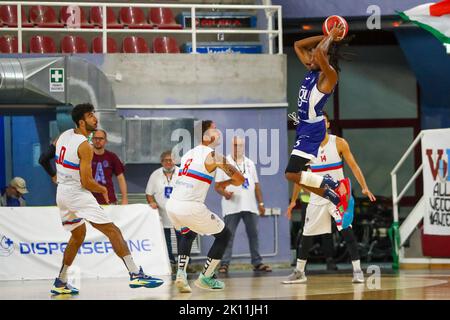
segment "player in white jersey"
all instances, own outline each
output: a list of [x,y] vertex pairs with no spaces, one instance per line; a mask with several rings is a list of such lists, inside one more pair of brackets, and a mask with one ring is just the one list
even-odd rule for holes
[[76,129],[70,129],[62,133],[56,141],[56,154],[57,184],[58,182],[56,201],[60,211],[63,227],[72,233],[65,249],[62,266],[59,275],[55,280],[51,293],[56,294],[79,294],[78,290],[67,283],[67,272],[85,238],[86,230],[85,222],[87,221],[95,228],[107,236],[115,252],[124,262],[129,272],[130,278],[130,288],[144,287],[153,288],[163,284],[162,280],[148,276],[143,272],[142,268],[138,268],[134,262],[121,232],[111,221],[94,197],[91,192],[102,193],[107,203],[109,202],[107,189],[95,181],[92,176],[91,162],[93,157],[93,150],[86,138],[97,129],[97,119],[94,113],[94,107],[89,103],[76,105],[72,111],[72,118],[76,125]]
[[178,247],[178,269],[175,283],[180,292],[185,293],[191,292],[187,277],[186,271],[193,242],[197,235],[213,235],[215,240],[208,253],[206,263],[195,284],[199,288],[216,291],[224,289],[224,282],[215,279],[215,270],[221,260],[232,233],[225,226],[224,222],[214,213],[209,210],[204,203],[209,188],[214,179],[217,167],[222,169],[231,179],[216,183],[221,188],[225,188],[230,185],[241,186],[245,180],[241,173],[232,165],[228,162],[224,156],[216,153],[213,148],[219,144],[220,133],[216,128],[215,124],[212,120],[201,121],[202,143],[182,156],[179,174],[174,190],[166,205],[167,213],[175,228],[181,231],[181,237]]
[[[313,237],[317,235],[328,234],[332,234],[331,217],[335,220],[337,228],[341,233],[345,241],[352,261],[353,271],[353,282],[358,283],[364,282],[363,272],[361,270],[356,238],[352,230],[351,225],[345,228],[340,216],[336,214],[335,205],[328,200],[311,193],[310,201],[307,207],[305,221],[301,240],[298,252],[297,265],[294,271],[284,283],[288,284],[297,283],[304,283],[308,280],[305,275],[305,268],[307,260],[307,255],[313,244]],[[363,174],[354,157],[346,140],[337,136],[328,134],[328,131],[320,146],[317,158],[311,161],[310,166],[311,171],[320,175],[329,175],[334,179],[344,179],[343,164],[343,159],[347,163],[361,186],[362,192],[365,195],[372,201],[376,201],[375,197],[369,189],[366,182]],[[301,188],[299,184],[295,184],[291,201],[287,214],[290,220],[291,211],[295,206],[297,198]],[[352,196],[349,205],[348,210],[353,217],[354,201]],[[330,125],[328,116],[325,112],[326,128],[328,129]]]

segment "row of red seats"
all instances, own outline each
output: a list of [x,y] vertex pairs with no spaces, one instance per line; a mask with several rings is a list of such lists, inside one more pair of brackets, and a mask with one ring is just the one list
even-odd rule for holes
[[[121,53],[181,53],[176,40],[170,37],[158,37],[154,39],[152,43],[153,51],[151,51],[144,38],[133,36],[128,36],[123,39]],[[92,50],[89,50],[87,42],[84,38],[77,36],[65,36],[60,43],[61,48],[60,52],[68,54],[75,53],[103,53],[103,40],[101,36],[94,38],[91,44]],[[55,42],[50,36],[33,36],[30,40],[29,49],[29,53],[49,54],[58,52]],[[0,36],[0,53],[11,54],[18,52],[18,39],[14,36]],[[118,47],[116,42],[113,38],[107,37],[107,53],[118,53]],[[22,42],[22,52],[26,52],[24,44]]]
[[[80,23],[80,28],[94,28],[103,26],[103,13],[102,7],[94,7],[90,8],[90,19],[88,20],[83,7],[73,6],[69,7],[65,6],[60,8],[60,18],[58,19],[55,10],[51,6],[34,5],[29,8],[29,20],[22,5],[22,27],[62,28],[68,26],[72,26],[76,23]],[[182,29],[181,25],[176,23],[172,10],[169,8],[150,8],[147,18],[143,9],[138,7],[129,7],[121,8],[119,12],[119,20],[111,7],[107,7],[107,28],[111,28],[118,29],[122,28],[145,29],[159,28],[162,29]],[[18,23],[17,6],[9,5],[4,5],[0,7],[0,26],[5,27],[17,27]]]

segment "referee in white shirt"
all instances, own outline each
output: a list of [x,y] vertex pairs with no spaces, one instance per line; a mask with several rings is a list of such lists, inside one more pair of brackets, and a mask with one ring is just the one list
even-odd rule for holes
[[[176,261],[172,251],[171,236],[171,229],[173,227],[166,211],[166,203],[172,193],[178,173],[178,167],[174,164],[171,151],[166,151],[161,154],[160,158],[162,167],[154,171],[149,178],[146,188],[146,193],[147,201],[153,209],[158,209],[160,215],[164,230],[170,262],[175,265]],[[177,241],[179,241],[179,234],[176,230]]]
[[[223,196],[221,203],[225,224],[231,232],[232,235],[221,261],[220,273],[227,273],[229,264],[231,260],[233,243],[236,229],[241,219],[244,221],[249,242],[251,257],[251,262],[254,267],[253,271],[261,271],[268,272],[272,271],[270,267],[262,263],[262,258],[259,253],[259,249],[258,232],[257,228],[259,215],[264,216],[265,210],[261,190],[254,162],[244,155],[245,146],[244,145],[245,139],[236,136],[232,138],[233,148],[232,154],[227,156],[227,160],[237,168],[245,178],[244,184],[240,186],[229,186],[223,189],[216,183],[215,190]],[[216,175],[216,182],[224,181],[228,179],[224,172],[218,168]]]

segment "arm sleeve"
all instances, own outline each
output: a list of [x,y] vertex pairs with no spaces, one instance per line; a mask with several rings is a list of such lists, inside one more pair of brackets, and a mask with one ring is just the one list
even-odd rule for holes
[[39,161],[39,163],[51,177],[52,177],[56,175],[56,171],[54,167],[52,166],[51,159],[54,159],[55,157],[56,148],[54,144],[50,144],[50,145],[47,150],[43,152],[40,156]]

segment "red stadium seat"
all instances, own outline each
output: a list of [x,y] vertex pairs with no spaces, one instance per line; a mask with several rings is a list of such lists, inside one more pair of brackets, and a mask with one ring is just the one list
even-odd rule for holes
[[156,53],[180,53],[180,50],[177,42],[174,38],[168,37],[158,37],[153,40],[153,52]]
[[[79,27],[82,28],[91,28],[94,26],[88,22],[86,16],[85,12],[83,7],[75,6],[63,6],[60,10],[60,19],[62,23],[66,26],[77,28]],[[79,15],[79,18],[76,16]]]
[[51,37],[45,36],[33,36],[30,40],[30,53],[38,53],[42,54],[47,53],[56,53],[57,49],[54,41]]
[[135,36],[131,36],[124,38],[122,45],[122,52],[125,53],[150,53],[150,51],[145,40],[143,38]]
[[89,53],[88,45],[87,44],[85,39],[81,37],[77,36],[65,36],[61,41],[61,52],[66,54],[85,53]]
[[[17,53],[18,53],[18,39],[16,36],[6,35],[0,37],[0,53],[6,54]],[[26,51],[23,42],[22,44],[22,52]]]
[[[96,27],[102,27],[103,25],[103,17],[102,8],[100,7],[92,7],[90,11],[90,22]],[[123,27],[122,23],[118,23],[116,16],[112,8],[108,7],[107,8],[107,28],[116,29],[124,28]]]
[[[99,37],[94,38],[92,42],[92,53],[103,53],[103,40],[102,36],[97,36]],[[117,48],[117,44],[115,40],[113,38],[107,37],[107,53],[116,53],[118,52]]]
[[49,6],[36,5],[31,7],[29,12],[30,18],[30,22],[34,25],[38,27],[47,28],[60,28],[64,27],[64,24],[59,22],[55,12],[53,8]]
[[176,23],[172,10],[169,8],[151,8],[149,14],[149,21],[160,29],[182,29],[181,25]]
[[[17,6],[13,5],[2,5],[4,6],[0,6],[0,25],[3,26],[13,27],[17,27],[18,25]],[[28,19],[26,15],[24,7],[22,7],[21,12],[21,16],[22,26],[25,27],[29,27],[33,26],[28,22]]]
[[125,26],[131,29],[151,29],[154,27],[146,21],[146,18],[144,12],[141,8],[135,7],[127,7],[125,8],[121,8],[119,16],[119,21]]

